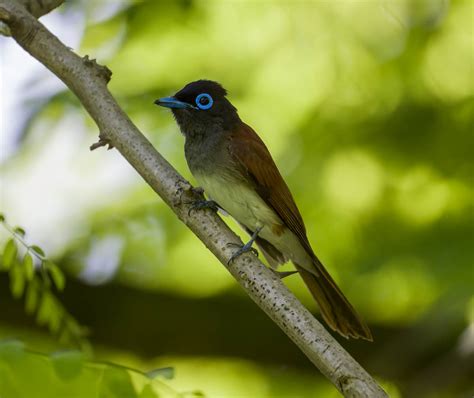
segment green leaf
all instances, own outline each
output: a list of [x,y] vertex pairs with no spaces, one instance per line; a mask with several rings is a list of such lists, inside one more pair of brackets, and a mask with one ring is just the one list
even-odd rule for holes
[[22,296],[25,288],[25,275],[23,270],[20,264],[16,263],[10,270],[10,287],[13,297],[18,299]]
[[54,283],[57,289],[61,291],[64,289],[65,285],[65,278],[63,273],[58,266],[49,260],[48,259],[45,263],[45,267],[48,269]]
[[32,250],[38,254],[42,257],[46,256],[45,255],[44,251],[38,246],[36,245],[34,245],[30,247],[31,249]]
[[56,334],[59,330],[61,323],[61,318],[63,314],[60,308],[59,309],[55,303],[55,302],[54,298],[51,303],[51,310],[49,314],[48,321],[47,319],[49,330],[54,334]]
[[51,311],[51,295],[48,291],[44,291],[42,297],[41,295],[40,303],[37,315],[37,322],[41,325],[43,325],[47,323],[49,319]]
[[130,375],[126,370],[109,366],[104,369],[104,372],[98,396],[100,398],[112,398],[119,397],[136,398],[137,394],[132,383]]
[[11,265],[12,265],[16,257],[17,253],[17,247],[13,238],[9,239],[5,246],[2,258],[2,268],[7,270],[10,269]]
[[0,222],[4,222],[5,221],[5,217],[3,213],[0,213]]
[[68,317],[67,322],[67,327],[71,333],[72,333],[76,336],[79,336],[83,334],[82,332],[82,328],[74,318],[70,317]]
[[30,314],[34,313],[37,308],[38,305],[39,291],[36,280],[34,280],[28,285],[27,289],[25,301],[25,311],[29,314]]
[[18,340],[10,339],[7,340],[0,340],[0,360],[5,360],[6,362],[10,362],[24,354],[24,344]]
[[55,371],[58,377],[63,380],[70,380],[80,375],[84,362],[84,356],[81,352],[77,351],[65,351],[61,352],[57,352],[50,355],[53,366]]
[[145,373],[148,378],[152,380],[158,377],[162,377],[166,379],[170,379],[174,378],[174,374],[175,372],[173,367],[165,367],[163,368],[157,368]]
[[152,386],[149,384],[147,384],[143,389],[140,395],[139,394],[139,398],[159,398],[159,395],[154,391]]
[[34,273],[34,264],[32,256],[28,253],[26,253],[23,259],[23,266],[25,274],[27,280],[30,281],[33,279]]
[[12,350],[16,351],[25,349],[24,348],[24,343],[18,340],[14,339],[2,339],[4,340],[0,340],[0,352],[2,353],[6,351],[10,351]]
[[24,237],[26,234],[25,230],[22,228],[17,226],[17,227],[14,228],[14,232],[22,237]]
[[66,327],[62,327],[59,333],[58,339],[59,343],[64,345],[68,343],[70,340],[70,334]]

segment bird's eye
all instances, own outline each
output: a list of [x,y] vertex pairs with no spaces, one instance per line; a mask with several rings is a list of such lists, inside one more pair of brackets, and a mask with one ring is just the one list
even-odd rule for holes
[[213,103],[213,99],[212,98],[209,94],[205,93],[202,93],[197,96],[195,101],[199,109],[206,110],[212,107]]

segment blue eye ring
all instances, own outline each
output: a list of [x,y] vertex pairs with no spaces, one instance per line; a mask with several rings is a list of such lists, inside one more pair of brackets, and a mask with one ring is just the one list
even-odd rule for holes
[[[211,96],[210,95],[206,93],[202,93],[197,96],[195,101],[198,108],[202,110],[206,110],[211,108],[213,104],[213,100]],[[204,99],[203,103],[200,102]],[[206,102],[207,99],[207,104]]]

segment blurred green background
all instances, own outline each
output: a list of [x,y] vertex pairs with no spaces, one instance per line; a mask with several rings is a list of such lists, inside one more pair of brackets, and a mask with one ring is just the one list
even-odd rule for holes
[[[280,1],[71,1],[41,20],[80,55],[88,54],[114,71],[109,88],[137,126],[184,176],[194,182],[184,161],[183,140],[170,113],[153,105],[153,99],[172,94],[192,80],[206,78],[222,82],[243,119],[257,131],[269,147],[300,208],[315,251],[373,329],[375,343],[341,340],[344,347],[396,397],[471,397],[474,392],[474,261],[473,184],[474,58],[473,40],[474,6],[470,0]],[[178,391],[201,390],[209,397],[335,397],[339,395],[302,354],[250,300],[223,267],[181,223],[116,151],[88,150],[99,132],[76,98],[45,69],[9,39],[1,37],[2,97],[1,209],[11,223],[25,226],[29,242],[40,244],[67,274],[68,284],[60,299],[77,320],[90,329],[95,358],[145,370],[160,366],[174,366],[177,375],[167,383]],[[61,345],[23,311],[23,301],[10,298],[7,273],[0,273],[0,338],[14,337],[42,353],[62,349]],[[298,277],[288,277],[285,282],[314,314],[318,310]]]

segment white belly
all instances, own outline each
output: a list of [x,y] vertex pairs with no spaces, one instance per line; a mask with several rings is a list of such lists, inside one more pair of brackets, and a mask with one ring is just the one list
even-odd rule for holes
[[198,182],[204,189],[209,198],[213,200],[235,219],[242,224],[253,231],[257,228],[265,226],[270,227],[275,224],[281,224],[281,221],[271,208],[264,202],[256,192],[242,184],[221,179],[215,176],[203,175],[195,175]]
[[295,235],[289,229],[285,228],[282,233],[276,234],[273,228],[276,225],[281,225],[282,221],[278,215],[269,207],[257,193],[246,186],[235,182],[209,175],[202,175],[196,174],[195,176],[199,184],[205,191],[208,197],[213,200],[236,220],[254,232],[258,228],[263,227],[259,236],[272,244],[281,252],[294,262],[308,269],[313,269],[312,261]]

